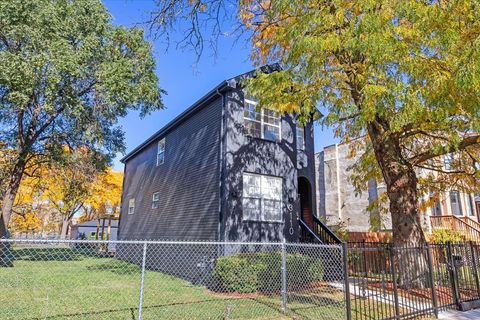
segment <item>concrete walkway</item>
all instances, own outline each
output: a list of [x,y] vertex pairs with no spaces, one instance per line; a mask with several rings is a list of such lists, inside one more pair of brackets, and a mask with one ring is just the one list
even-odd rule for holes
[[438,319],[445,320],[471,320],[475,319],[476,320],[480,319],[480,309],[476,309],[478,310],[473,310],[464,312],[458,311],[448,310],[450,311],[441,312]]

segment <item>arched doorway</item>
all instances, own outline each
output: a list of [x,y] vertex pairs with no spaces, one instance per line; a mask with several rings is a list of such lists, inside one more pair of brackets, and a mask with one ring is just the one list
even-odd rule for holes
[[304,177],[298,177],[298,189],[299,201],[300,217],[311,229],[314,223],[313,219],[312,200],[312,190],[310,182]]

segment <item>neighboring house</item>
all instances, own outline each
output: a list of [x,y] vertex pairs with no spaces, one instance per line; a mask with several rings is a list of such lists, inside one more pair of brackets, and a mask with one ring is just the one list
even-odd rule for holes
[[317,215],[326,218],[327,224],[332,225],[342,223],[352,232],[366,232],[372,230],[372,223],[375,224],[378,230],[385,230],[391,229],[391,222],[388,216],[380,216],[378,211],[371,211],[367,210],[369,205],[378,198],[381,193],[385,192],[385,186],[373,180],[369,182],[361,193],[355,191],[353,184],[349,180],[351,166],[358,160],[359,154],[355,157],[350,157],[349,144],[344,143],[342,144],[336,144],[325,147],[323,151],[315,154],[316,180]]
[[[343,221],[350,232],[367,232],[373,229],[386,230],[391,229],[391,221],[388,214],[380,216],[376,211],[369,212],[366,207],[386,190],[384,185],[371,180],[365,187],[365,190],[360,194],[356,193],[352,184],[349,179],[350,173],[348,169],[358,160],[359,154],[355,157],[349,157],[349,145],[344,143],[325,147],[323,151],[316,154],[316,169],[317,201],[318,215],[326,217],[328,224],[334,224]],[[480,197],[473,194],[464,193],[453,190],[446,190],[437,196],[438,200],[432,206],[421,212],[421,221],[425,230],[430,233],[434,227],[443,227],[456,224],[459,228],[470,228],[463,224],[469,224],[479,231],[474,231],[480,238],[480,225],[476,224],[480,211]],[[448,170],[450,155],[447,155],[444,162],[444,169]],[[428,174],[427,170],[418,171],[419,176]],[[372,226],[372,221],[380,222],[377,226]],[[432,194],[421,200],[427,200]]]
[[91,240],[117,240],[118,220],[110,220],[110,223],[108,218],[103,218],[99,220],[96,219],[73,225],[71,228],[71,239],[74,240],[82,239]]
[[[283,115],[267,108],[260,108],[254,100],[246,97],[241,84],[242,79],[252,76],[251,72],[222,82],[176,118],[124,157],[125,171],[119,231],[119,239],[217,240],[222,241],[282,241],[284,237],[288,241],[311,240],[316,237],[307,227],[317,230],[323,226],[313,215],[316,211],[313,127],[311,122],[304,127],[296,123],[295,116]],[[263,72],[275,72],[276,67],[262,67]]]

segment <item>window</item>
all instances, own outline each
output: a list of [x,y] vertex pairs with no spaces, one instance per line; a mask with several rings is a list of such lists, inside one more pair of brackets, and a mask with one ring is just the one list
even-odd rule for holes
[[133,198],[131,199],[129,199],[128,206],[128,214],[134,214],[135,206],[135,199]]
[[158,142],[157,157],[156,164],[157,166],[163,164],[165,159],[165,137]]
[[157,209],[159,205],[160,196],[159,192],[155,192],[154,194],[153,192],[152,199],[152,209]]
[[466,194],[467,207],[468,215],[471,216],[475,216],[475,212],[473,203],[472,196],[471,194]]
[[452,170],[453,166],[454,157],[452,153],[448,154],[447,153],[444,157],[444,162],[445,170]]
[[436,216],[440,216],[442,215],[442,211],[440,199],[438,195],[438,194],[431,192],[430,195],[431,200],[435,200],[435,202],[433,206],[431,208],[431,215]]
[[441,216],[442,214],[441,204],[440,201],[439,202],[438,199],[432,207],[432,215],[437,216]]
[[260,221],[282,221],[282,178],[256,174],[244,173],[243,176],[243,220]]
[[305,131],[304,127],[300,124],[297,124],[296,131],[296,137],[297,149],[301,150],[305,150]]
[[451,191],[450,194],[451,210],[453,215],[462,215],[461,202],[460,195],[458,191]]
[[252,100],[245,99],[244,117],[246,133],[250,136],[274,141],[280,140],[281,138],[280,121],[281,123],[280,113],[276,111],[264,108],[259,108],[258,103]]

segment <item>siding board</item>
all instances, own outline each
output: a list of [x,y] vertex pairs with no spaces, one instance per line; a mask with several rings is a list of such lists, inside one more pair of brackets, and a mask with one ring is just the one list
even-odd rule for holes
[[[157,143],[161,138],[154,141],[127,161],[125,165],[125,179],[122,198],[121,219],[119,234],[120,239],[216,240],[218,227],[219,186],[219,146],[222,100],[218,98],[203,107],[165,135],[166,142],[165,153],[165,163],[156,167]],[[160,201],[157,209],[151,209],[152,196],[153,192],[160,192]],[[127,214],[128,206],[128,199],[135,197],[135,212],[132,216]]]

